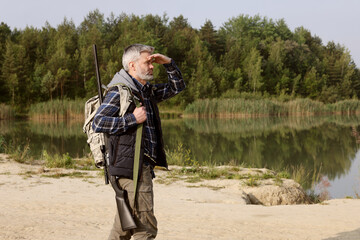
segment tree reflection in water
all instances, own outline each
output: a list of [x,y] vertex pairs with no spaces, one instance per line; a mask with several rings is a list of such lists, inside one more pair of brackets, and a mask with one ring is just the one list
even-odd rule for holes
[[[169,149],[175,148],[177,144],[181,143],[190,150],[196,160],[202,164],[207,165],[235,164],[245,166],[260,168],[264,167],[278,171],[287,170],[302,184],[305,189],[310,189],[325,176],[330,180],[342,177],[348,173],[359,147],[358,135],[354,135],[355,130],[359,129],[359,116],[328,116],[322,117],[273,118],[233,119],[185,119],[181,121],[170,120],[163,123],[166,134],[165,143]],[[354,192],[349,194],[354,196]]]

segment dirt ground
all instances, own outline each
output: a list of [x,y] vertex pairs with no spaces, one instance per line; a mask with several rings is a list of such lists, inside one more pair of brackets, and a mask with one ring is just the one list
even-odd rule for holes
[[[345,239],[360,240],[360,199],[334,199],[321,204],[305,205],[288,205],[267,207],[258,205],[245,205],[238,201],[233,185],[228,189],[216,190],[205,186],[189,188],[182,181],[166,184],[155,181],[155,213],[157,217],[159,230],[157,239],[161,240],[210,239],[222,240],[245,239],[280,240],[284,239],[297,240],[326,240]],[[56,179],[41,176],[42,167],[25,165],[6,160],[5,155],[0,155],[0,239],[8,240],[19,239],[75,240],[86,239],[94,240],[101,239],[106,239],[112,224],[115,211],[114,193],[109,185],[104,185],[104,180],[94,172],[89,172],[94,178],[80,178],[64,177]],[[157,172],[159,176],[165,173]]]

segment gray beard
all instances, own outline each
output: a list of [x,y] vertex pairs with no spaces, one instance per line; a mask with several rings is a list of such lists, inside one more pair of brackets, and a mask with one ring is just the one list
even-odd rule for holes
[[140,73],[137,74],[142,80],[149,81],[153,80],[154,76],[153,78],[153,75],[146,74]]
[[135,66],[135,67],[137,71],[137,76],[143,80],[145,81],[149,81],[153,80],[153,75],[147,74],[148,73],[143,73],[141,70],[141,68],[139,68],[137,62]]

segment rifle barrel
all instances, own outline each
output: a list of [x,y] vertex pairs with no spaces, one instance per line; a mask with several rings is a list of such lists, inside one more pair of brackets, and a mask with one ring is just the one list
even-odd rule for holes
[[102,84],[101,83],[101,79],[99,69],[98,63],[97,50],[96,44],[93,44],[94,57],[95,62],[96,74],[97,78],[98,92],[100,104],[103,102],[103,96],[101,88]]
[[[99,100],[100,104],[102,104],[103,100],[102,88],[100,87],[102,86],[101,81],[99,69],[98,62],[97,53],[97,49],[96,44],[93,44],[93,50],[95,63],[95,67],[97,79],[97,83]],[[103,155],[104,164],[104,168],[105,184],[109,184],[108,170],[107,167],[106,151],[105,146],[101,146],[101,148]],[[104,137],[106,140],[106,135]]]

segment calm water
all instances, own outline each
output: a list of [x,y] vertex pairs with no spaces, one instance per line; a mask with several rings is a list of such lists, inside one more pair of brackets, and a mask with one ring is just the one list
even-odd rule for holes
[[[324,192],[329,194],[331,198],[341,198],[347,196],[355,197],[356,193],[360,194],[360,132],[360,116],[330,116],[326,117],[282,118],[234,119],[185,119],[163,120],[164,140],[166,149],[173,152],[181,144],[183,149],[188,151],[193,159],[204,164],[231,164],[280,170],[286,169],[290,172],[303,172],[302,183],[303,187],[309,191],[313,190],[317,193]],[[52,154],[57,153],[61,154],[67,152],[73,157],[81,157],[89,152],[81,122],[69,123],[65,122],[57,123],[18,121],[0,121],[0,133],[6,141],[18,145],[30,144],[31,154],[35,157],[39,157],[43,149]]]

